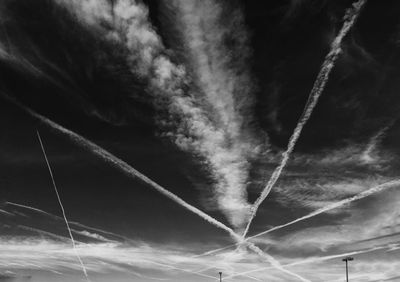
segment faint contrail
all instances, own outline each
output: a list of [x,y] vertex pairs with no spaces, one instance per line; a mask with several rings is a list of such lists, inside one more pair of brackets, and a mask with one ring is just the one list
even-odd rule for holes
[[46,154],[45,150],[39,131],[37,131],[37,135],[43,154],[50,174],[52,182],[62,213],[66,226],[68,230],[69,234],[72,244],[73,249],[78,260],[82,268],[82,269],[87,281],[90,282],[90,280],[85,266],[82,260],[76,247],[75,241],[70,227],[67,218],[64,207],[61,200],[56,184],[52,170]]
[[50,232],[35,228],[29,226],[21,225],[17,225],[17,229],[18,228],[32,232],[34,232],[44,236],[47,236],[57,240],[59,240],[65,243],[71,241],[71,240],[66,237],[61,236]]
[[[137,178],[148,184],[163,195],[172,200],[193,213],[199,216],[208,222],[221,229],[226,231],[238,244],[243,244],[255,252],[260,255],[263,254],[263,258],[266,258],[268,262],[273,262],[273,266],[282,271],[289,274],[291,272],[278,266],[281,264],[272,257],[264,252],[252,243],[246,241],[232,229],[195,207],[189,204],[177,196],[150,179],[126,163],[94,143],[54,122],[47,118],[39,114],[3,93],[3,97],[16,105],[33,117],[39,120],[54,129],[66,135],[76,144],[88,150],[101,158],[108,163],[110,163],[124,172],[127,176]],[[299,275],[292,273],[293,276],[297,277]],[[309,281],[304,279],[301,281]]]
[[8,212],[4,210],[0,209],[0,213],[10,216],[15,216],[15,214]]
[[[83,228],[98,232],[119,238],[128,241],[132,241],[132,239],[122,235],[107,231],[97,228],[85,225],[78,222],[70,221],[69,222],[70,226],[74,226]],[[63,220],[63,218],[56,215],[54,215],[43,210],[33,207],[16,203],[12,202],[5,202],[5,204],[23,208],[37,212],[47,216],[56,220]]]
[[[262,232],[246,238],[245,241],[270,233],[308,219],[314,217],[318,215],[346,205],[358,200],[365,198],[374,194],[382,192],[388,189],[393,188],[400,185],[400,180],[393,180],[376,186],[369,189],[349,198],[331,204],[327,206],[314,211],[306,215],[291,221],[284,224],[273,227],[267,230]],[[209,255],[229,248],[234,246],[238,244],[233,244],[217,249],[209,251],[198,256]]]
[[286,150],[282,155],[282,159],[280,164],[273,172],[265,188],[259,197],[255,202],[251,209],[251,215],[243,235],[245,237],[256,214],[259,207],[266,198],[279,178],[282,171],[285,167],[300,135],[304,127],[311,115],[317,103],[319,98],[322,93],[329,78],[329,76],[341,51],[341,44],[343,39],[356,21],[362,8],[365,4],[367,0],[359,0],[353,4],[353,6],[346,11],[343,25],[339,33],[331,44],[331,48],[323,63],[320,71],[314,84],[309,96],[303,112],[292,135],[289,140],[288,146]]
[[55,215],[51,214],[47,212],[34,207],[32,207],[25,205],[20,204],[12,202],[6,202],[4,203],[10,205],[27,209],[43,214],[50,217],[58,219],[59,217]]
[[285,224],[276,226],[268,230],[249,237],[248,236],[247,240],[258,237],[263,235],[280,229],[296,223],[326,212],[343,206],[350,203],[364,198],[369,196],[386,190],[400,185],[400,180],[392,180],[376,186],[369,189],[349,198],[328,205],[328,206],[319,209],[309,214],[289,222]]

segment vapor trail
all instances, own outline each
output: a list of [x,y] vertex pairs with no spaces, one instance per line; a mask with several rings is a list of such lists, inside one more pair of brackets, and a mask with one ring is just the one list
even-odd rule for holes
[[341,51],[341,44],[343,39],[356,21],[362,8],[365,4],[367,0],[359,0],[353,4],[353,6],[346,11],[342,28],[332,43],[330,51],[325,58],[320,71],[314,84],[309,96],[303,112],[292,135],[289,140],[288,146],[286,150],[282,155],[282,159],[280,164],[274,171],[266,186],[259,197],[252,206],[250,218],[243,234],[244,238],[247,234],[251,224],[257,212],[259,207],[266,198],[277,181],[286,165],[301,133],[305,125],[309,119],[328,81],[330,74]]
[[61,200],[56,184],[52,170],[46,154],[45,150],[39,131],[37,131],[37,135],[43,154],[50,174],[52,181],[53,186],[59,203],[65,223],[68,230],[69,234],[72,244],[73,249],[78,260],[82,268],[84,274],[87,281],[90,282],[90,280],[85,266],[82,260],[76,247],[75,241],[70,227],[67,218],[64,207]]
[[[71,131],[43,116],[39,114],[8,96],[4,94],[2,96],[19,107],[33,117],[39,120],[50,127],[66,135],[76,144],[84,148],[98,156],[108,163],[109,163],[123,171],[127,176],[137,178],[143,181],[162,194],[193,213],[199,216],[208,222],[221,229],[226,231],[238,244],[245,244],[247,247],[263,257],[275,267],[284,272],[289,274],[291,272],[280,267],[280,263],[271,256],[265,253],[251,242],[247,242],[239,235],[230,228],[197,208],[189,204],[177,196],[150,179],[126,163],[99,146],[88,140],[78,134]],[[297,274],[292,273],[291,275],[297,277]],[[309,281],[305,279],[301,281]]]
[[[352,256],[362,254],[368,253],[380,250],[389,249],[391,248],[393,244],[386,244],[388,245],[379,246],[364,250],[350,252],[333,255],[319,257],[315,257],[303,259],[300,261],[282,265],[283,266],[288,267],[306,264],[312,263],[316,263],[325,261],[333,259],[340,258],[348,256]],[[264,268],[260,268],[239,273],[232,275],[226,277],[226,279],[230,279],[235,277],[247,275],[252,273],[267,270],[272,268],[270,267],[262,267]]]
[[[388,189],[393,188],[400,185],[400,180],[394,180],[378,185],[369,189],[349,198],[331,204],[327,206],[314,211],[306,215],[291,221],[284,224],[273,227],[267,230],[262,232],[246,238],[245,241],[253,239],[272,232],[289,226],[316,216],[351,203],[358,200],[365,198],[374,194],[382,192]],[[217,249],[209,251],[205,253],[199,256],[209,255],[229,248],[238,244],[231,244],[231,245]]]

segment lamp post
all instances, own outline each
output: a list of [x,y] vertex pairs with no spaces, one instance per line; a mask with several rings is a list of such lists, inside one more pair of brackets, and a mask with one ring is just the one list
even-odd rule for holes
[[344,261],[346,265],[346,280],[347,282],[349,281],[348,278],[348,263],[349,261],[353,261],[355,259],[351,257],[348,257],[341,260]]
[[220,282],[222,282],[222,272],[219,272],[220,280]]

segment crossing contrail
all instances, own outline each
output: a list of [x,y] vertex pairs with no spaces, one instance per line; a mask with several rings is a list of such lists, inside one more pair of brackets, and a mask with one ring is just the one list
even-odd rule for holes
[[[394,245],[392,244],[385,244],[387,245],[378,246],[367,249],[362,250],[343,253],[338,254],[319,257],[312,257],[307,259],[302,259],[299,261],[282,265],[283,266],[288,267],[306,264],[312,263],[316,263],[339,258],[356,255],[368,253],[381,250],[389,249]],[[272,268],[270,267],[263,267],[256,269],[247,271],[235,274],[225,277],[225,279],[231,279],[239,276],[243,276],[248,275],[252,273],[267,270]]]
[[44,146],[40,135],[39,131],[37,131],[37,135],[43,154],[50,174],[52,182],[62,213],[66,226],[68,230],[69,234],[72,244],[73,249],[78,260],[82,268],[85,277],[88,282],[90,282],[89,276],[88,275],[87,270],[82,260],[76,247],[76,245],[70,226],[66,215],[65,210],[60,197],[54,177],[50,164],[48,160]]
[[[93,153],[108,163],[109,163],[123,171],[127,176],[137,178],[146,183],[159,192],[168,198],[172,200],[193,213],[199,216],[211,224],[227,232],[238,245],[243,244],[253,251],[260,255],[278,269],[288,274],[291,272],[280,267],[280,263],[271,256],[265,253],[251,242],[246,242],[243,237],[237,234],[234,230],[217,220],[195,207],[186,202],[182,199],[164,188],[135,169],[125,162],[118,158],[99,146],[76,133],[69,130],[34,111],[20,103],[14,99],[3,93],[3,97],[16,105],[33,117],[39,120],[48,126],[60,132],[69,137],[71,141]],[[298,277],[298,274],[292,273],[292,276]],[[309,281],[303,278],[302,277],[302,282]]]
[[235,239],[238,235],[233,230],[224,224],[205,213],[199,209],[191,205],[176,195],[169,191],[140,172],[138,171],[128,164],[96,144],[76,133],[56,123],[25,106],[14,99],[3,93],[3,97],[23,110],[33,117],[39,120],[51,128],[67,136],[72,142],[96,155],[106,162],[121,170],[123,172],[129,177],[141,180],[142,181],[166,197],[188,210],[204,219],[206,221],[227,232]]
[[243,235],[244,238],[247,234],[251,224],[257,212],[259,207],[266,198],[277,181],[286,165],[301,133],[305,125],[309,119],[328,81],[330,74],[341,51],[341,44],[343,39],[356,21],[362,8],[365,4],[367,0],[359,0],[353,4],[353,6],[346,11],[342,28],[332,43],[330,51],[325,58],[320,71],[314,84],[309,96],[303,112],[292,135],[289,140],[288,146],[286,150],[282,155],[282,159],[280,164],[273,172],[266,186],[257,200],[256,200],[251,209],[250,217]]
[[283,228],[305,220],[318,215],[354,202],[355,201],[365,198],[374,194],[379,193],[391,188],[398,187],[400,184],[400,179],[389,181],[371,188],[358,194],[346,199],[330,204],[327,206],[314,211],[304,216],[289,222],[285,224],[279,225],[265,231],[249,237],[246,239],[249,240]]
[[[292,225],[299,222],[303,221],[321,214],[343,206],[351,203],[355,201],[360,200],[367,197],[387,190],[396,187],[400,186],[400,179],[396,180],[389,181],[384,183],[373,187],[356,195],[328,205],[328,206],[318,209],[306,215],[286,223],[281,225],[278,225],[260,233],[247,237],[245,241],[253,239],[272,232]],[[213,250],[209,251],[198,256],[197,257],[208,255],[227,249],[234,246],[239,244],[232,244],[227,246]]]

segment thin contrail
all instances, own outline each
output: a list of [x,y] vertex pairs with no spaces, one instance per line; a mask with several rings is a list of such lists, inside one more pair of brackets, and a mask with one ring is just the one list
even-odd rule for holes
[[[328,205],[328,206],[318,209],[306,215],[291,221],[284,224],[273,227],[267,230],[262,232],[246,238],[245,241],[253,239],[272,232],[292,225],[299,222],[303,221],[321,214],[343,206],[351,203],[358,200],[365,198],[374,194],[382,192],[388,189],[400,186],[400,179],[396,180],[389,181],[384,183],[373,187],[369,189],[351,197]],[[227,246],[217,249],[209,251],[196,257],[202,256],[209,255],[229,248],[239,244],[232,244]]]
[[75,241],[70,227],[67,218],[64,207],[61,200],[56,184],[52,170],[46,154],[45,150],[39,131],[37,131],[37,135],[43,154],[50,174],[52,181],[53,186],[59,203],[65,223],[68,230],[69,234],[72,244],[73,249],[78,260],[82,268],[85,277],[88,282],[90,282],[90,280],[85,266],[82,260],[76,247]]
[[[186,202],[176,195],[167,190],[132,167],[128,164],[94,143],[88,140],[76,133],[69,130],[32,110],[7,95],[3,93],[3,97],[16,105],[33,117],[39,120],[54,129],[66,135],[76,144],[84,148],[98,156],[108,163],[109,163],[123,171],[127,176],[137,178],[146,183],[159,192],[168,198],[172,200],[193,213],[199,216],[211,224],[225,231],[239,244],[243,244],[258,254],[263,256],[268,262],[273,262],[272,265],[278,269],[288,274],[292,272],[280,267],[280,263],[271,256],[265,253],[251,242],[246,242],[243,237],[237,234],[234,230],[222,223],[195,207]],[[298,274],[291,273],[292,276],[298,277]],[[301,281],[309,281],[303,278],[302,277]]]
[[344,18],[344,23],[339,33],[331,44],[331,48],[323,63],[320,71],[314,84],[309,96],[303,112],[292,135],[289,140],[288,146],[286,150],[282,155],[282,159],[280,164],[273,172],[266,186],[259,197],[252,206],[249,220],[243,235],[244,238],[247,234],[251,224],[257,212],[259,207],[266,198],[279,178],[289,159],[303,128],[309,119],[317,103],[319,98],[323,91],[329,78],[329,76],[341,51],[341,44],[343,39],[356,21],[362,8],[365,4],[367,0],[359,0],[353,4],[353,7],[348,9]]

